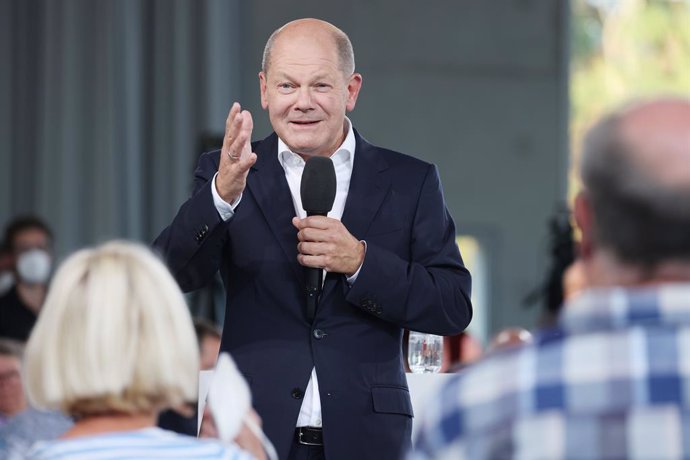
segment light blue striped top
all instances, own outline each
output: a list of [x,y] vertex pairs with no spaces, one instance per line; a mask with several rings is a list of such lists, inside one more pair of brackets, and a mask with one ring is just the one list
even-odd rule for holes
[[56,460],[60,459],[71,460],[106,460],[169,459],[250,460],[255,457],[235,446],[226,446],[215,440],[198,439],[153,427],[134,431],[128,431],[39,442],[33,445],[26,457],[32,460]]

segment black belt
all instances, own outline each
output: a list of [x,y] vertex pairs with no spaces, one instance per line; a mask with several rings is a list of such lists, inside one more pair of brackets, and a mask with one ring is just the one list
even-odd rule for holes
[[312,427],[297,427],[295,431],[295,438],[296,442],[303,445],[314,446],[323,446],[323,433],[322,428]]

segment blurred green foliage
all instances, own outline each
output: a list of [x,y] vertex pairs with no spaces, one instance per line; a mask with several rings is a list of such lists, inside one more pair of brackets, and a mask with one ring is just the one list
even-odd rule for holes
[[569,192],[571,199],[580,187],[576,179],[576,167],[582,137],[587,128],[602,114],[627,100],[666,94],[678,94],[690,96],[690,0],[571,0],[571,61],[570,108],[571,168]]

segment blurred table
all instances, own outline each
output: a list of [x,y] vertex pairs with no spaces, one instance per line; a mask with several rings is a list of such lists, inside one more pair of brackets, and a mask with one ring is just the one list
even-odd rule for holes
[[418,422],[424,414],[424,409],[427,401],[436,397],[441,386],[451,378],[455,374],[433,373],[420,374],[406,373],[414,414],[412,430],[412,438],[415,439],[417,429],[418,429]]

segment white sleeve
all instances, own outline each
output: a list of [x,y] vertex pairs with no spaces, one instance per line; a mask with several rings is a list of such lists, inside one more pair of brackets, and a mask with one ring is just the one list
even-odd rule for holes
[[234,216],[234,210],[239,204],[242,198],[242,194],[236,199],[234,203],[228,203],[221,198],[216,188],[216,177],[218,173],[216,173],[212,180],[212,185],[211,189],[214,203],[215,207],[223,221],[227,221]]

